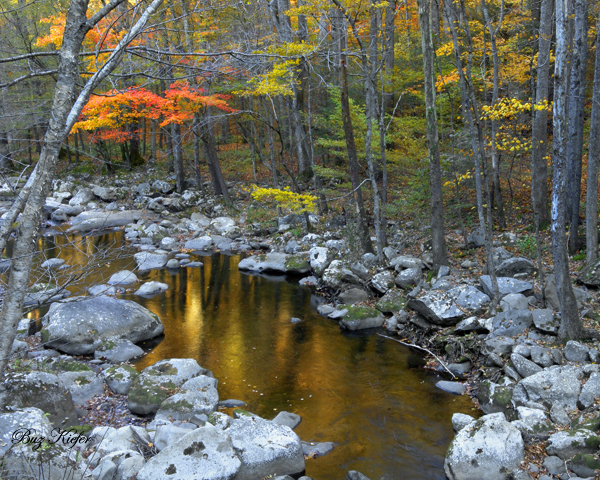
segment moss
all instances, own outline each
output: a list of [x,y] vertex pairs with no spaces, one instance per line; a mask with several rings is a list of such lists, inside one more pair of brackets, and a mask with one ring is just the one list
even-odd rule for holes
[[592,449],[597,450],[600,448],[600,437],[594,436],[585,439],[584,442],[586,446]]
[[600,470],[600,460],[589,454],[578,454],[573,457],[572,463],[575,464],[584,465],[593,470]]
[[74,372],[93,371],[90,367],[82,363],[76,361],[62,360],[54,363],[53,362],[53,366],[56,370],[70,372]]
[[234,418],[237,416],[252,416],[253,414],[243,409],[239,408],[236,408],[233,410]]
[[83,376],[80,376],[75,379],[75,382],[80,385],[85,385],[91,383],[89,379],[87,377]]
[[168,409],[177,412],[189,412],[194,408],[193,404],[183,398],[182,400],[170,401],[164,406]]
[[151,368],[149,372],[150,375],[155,375],[159,376],[166,375],[177,375],[178,371],[176,367],[171,364],[167,362]]
[[93,429],[94,427],[91,425],[86,424],[82,425],[77,425],[73,426],[68,429],[80,434],[86,434],[90,433]]
[[47,343],[49,339],[49,333],[47,329],[42,329],[40,333],[41,334],[41,338],[43,343]]
[[117,345],[114,341],[108,341],[100,344],[100,346],[96,349],[101,352],[103,351],[106,351],[114,349]]
[[364,320],[370,318],[376,317],[381,314],[376,310],[372,308],[368,307],[360,306],[349,306],[345,307],[348,311],[344,316],[344,320]]
[[171,391],[175,389],[176,385],[171,382],[167,382],[166,384],[158,385],[154,384],[151,380],[147,378],[140,382],[134,382],[128,394],[129,399],[141,404],[152,405],[159,405],[170,396],[172,395]]
[[286,260],[284,265],[287,270],[310,270],[310,265],[305,255],[290,255]]

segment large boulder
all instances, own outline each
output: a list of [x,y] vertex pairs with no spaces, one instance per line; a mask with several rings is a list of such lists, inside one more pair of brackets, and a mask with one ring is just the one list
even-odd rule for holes
[[133,413],[145,415],[157,412],[162,402],[175,393],[174,389],[180,387],[187,381],[199,375],[213,375],[209,371],[199,366],[195,359],[179,359],[175,358],[160,361],[144,369],[141,373],[133,382],[128,394],[128,406]]
[[331,288],[336,289],[342,288],[346,283],[356,284],[360,284],[362,283],[358,276],[354,274],[351,270],[349,270],[343,262],[339,260],[334,260],[324,272],[322,278],[324,283]]
[[309,250],[309,257],[310,265],[314,272],[318,275],[322,275],[324,271],[328,268],[332,261],[334,256],[328,248],[322,247],[314,247]]
[[485,416],[461,429],[449,447],[444,464],[444,470],[450,480],[507,480],[511,472],[519,467],[524,458],[524,443],[520,431],[508,422],[503,413],[496,413]]
[[503,261],[496,267],[496,275],[499,277],[513,277],[519,274],[533,275],[537,269],[531,260],[521,257],[513,257],[515,258],[510,258]]
[[239,270],[245,270],[264,273],[275,273],[286,274],[286,267],[285,265],[288,255],[276,252],[271,252],[273,253],[250,256],[240,261],[238,265]]
[[114,189],[106,187],[96,186],[93,189],[93,194],[97,197],[106,202],[112,202],[117,200],[117,193]]
[[460,285],[444,292],[438,291],[434,291],[428,292],[417,298],[408,300],[407,307],[416,311],[422,315],[432,323],[443,326],[450,326],[455,325],[461,320],[474,314],[482,313],[490,301],[490,297],[482,293],[474,287],[469,285]]
[[233,445],[242,463],[235,480],[255,480],[270,476],[274,474],[281,475],[294,475],[303,472],[305,468],[304,458],[300,438],[289,427],[278,425],[272,422],[253,415],[243,415],[233,422],[227,431],[231,437]]
[[375,309],[364,306],[345,306],[346,313],[340,321],[340,326],[345,329],[352,330],[356,330],[380,327],[384,324],[385,318],[382,313]]
[[180,388],[182,392],[176,394],[164,400],[156,414],[156,419],[169,419],[181,421],[190,421],[194,416],[203,414],[208,415],[216,411],[219,398],[217,390],[217,385],[218,381],[214,378],[203,375],[200,375],[184,382]]
[[224,234],[228,233],[228,230],[235,226],[235,222],[232,218],[228,217],[219,217],[212,220],[210,224],[214,231],[220,235],[224,235]]
[[207,235],[192,239],[187,241],[184,246],[185,249],[196,250],[204,250],[212,246],[213,242],[213,238]]
[[420,268],[416,268],[412,267],[401,271],[395,278],[395,284],[399,287],[404,289],[408,289],[413,287],[417,285],[421,281],[422,277],[422,272]]
[[577,454],[592,454],[597,453],[600,443],[600,438],[597,432],[584,428],[560,431],[550,436],[546,446],[546,450],[549,455],[557,456],[564,460],[568,460]]
[[159,269],[163,268],[167,263],[169,258],[167,254],[154,253],[150,252],[140,252],[134,255],[134,260],[135,260],[140,271]]
[[61,380],[56,375],[45,372],[32,371],[24,373],[7,373],[4,383],[7,392],[6,405],[22,408],[34,405],[48,414],[48,420],[56,426],[61,428],[78,425],[78,417],[70,391],[66,388]]
[[373,276],[371,282],[373,288],[379,293],[384,294],[389,290],[395,286],[393,274],[389,271],[384,271]]
[[516,336],[521,334],[532,325],[533,321],[532,313],[528,310],[508,310],[510,311],[501,312],[493,318],[493,334],[497,336]]
[[80,188],[78,192],[69,200],[69,205],[72,206],[84,205],[90,202],[94,199],[94,195],[91,189],[83,187],[85,188]]
[[107,211],[94,211],[84,212],[71,219],[72,227],[66,231],[70,234],[81,233],[97,229],[104,229],[131,224],[137,221],[143,217],[143,212],[138,210],[132,210],[130,211],[115,212]]
[[403,255],[393,258],[390,262],[390,266],[394,268],[398,272],[404,269],[417,268],[423,270],[425,266],[422,260],[416,257]]
[[112,392],[122,395],[126,395],[134,381],[139,375],[138,371],[127,365],[118,365],[102,371],[105,382]]
[[153,338],[163,333],[164,328],[158,316],[133,301],[116,299],[106,296],[98,296],[73,302],[52,304],[48,312],[42,319],[42,339],[46,345],[55,348],[72,355],[91,355],[104,342],[111,340],[124,338],[136,343]]
[[63,372],[56,375],[70,392],[72,397],[73,403],[78,406],[82,406],[96,395],[104,395],[104,382],[101,376],[92,371],[75,371],[73,372]]
[[577,277],[578,281],[588,286],[596,287],[600,286],[600,259],[592,263],[587,263],[580,271]]
[[[515,294],[519,293],[528,296],[533,295],[533,283],[506,277],[497,277],[498,286],[500,295],[501,298],[509,294]],[[480,278],[480,283],[483,290],[491,299],[493,295],[492,283],[490,275],[482,275]]]
[[526,406],[528,402],[540,403],[550,409],[555,401],[561,406],[568,410],[573,410],[577,407],[577,403],[581,390],[581,379],[584,377],[581,368],[570,366],[553,366],[527,377],[522,380],[515,386],[512,399],[515,405]]
[[[242,463],[229,435],[209,424],[194,430],[180,438],[177,442],[165,448],[158,454],[149,460],[143,468],[137,473],[137,480],[221,480],[242,479],[238,475]],[[252,478],[252,480],[260,479],[264,475],[259,475]]]
[[532,314],[533,322],[536,328],[542,332],[547,334],[556,335],[558,332],[560,325],[560,319],[555,318],[554,314],[552,309],[533,309]]
[[139,281],[138,277],[132,271],[126,270],[122,270],[112,275],[108,281],[108,285],[130,285]]
[[0,414],[0,458],[10,449],[13,444],[13,435],[16,433],[18,439],[21,431],[26,436],[28,429],[36,435],[46,438],[51,438],[51,432],[53,428],[45,413],[41,409],[32,407],[18,409],[14,411]]
[[514,408],[512,403],[513,387],[512,385],[500,385],[487,380],[485,380],[479,384],[477,397],[480,405],[484,413],[489,414],[503,412],[509,419],[514,415]]

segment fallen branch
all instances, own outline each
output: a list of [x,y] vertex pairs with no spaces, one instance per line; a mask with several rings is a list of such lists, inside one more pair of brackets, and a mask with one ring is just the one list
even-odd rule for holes
[[433,356],[440,364],[454,379],[458,379],[448,368],[442,360],[429,350],[423,347],[417,346],[417,345],[404,342],[392,337],[380,334],[378,336],[392,340],[397,342],[403,345],[421,350]]

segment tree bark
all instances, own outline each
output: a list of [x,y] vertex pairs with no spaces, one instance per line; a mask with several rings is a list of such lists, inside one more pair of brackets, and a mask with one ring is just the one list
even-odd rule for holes
[[182,146],[181,129],[180,125],[176,123],[171,123],[171,136],[173,144],[173,162],[176,181],[176,186],[177,192],[181,194],[185,188],[185,178],[183,164]]

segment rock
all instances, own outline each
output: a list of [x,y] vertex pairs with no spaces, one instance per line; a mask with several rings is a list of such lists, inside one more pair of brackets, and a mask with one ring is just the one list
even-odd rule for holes
[[578,281],[588,286],[596,287],[600,286],[600,259],[592,263],[586,263],[579,273],[577,277]]
[[159,452],[163,450],[169,446],[174,444],[184,436],[191,432],[186,428],[181,428],[169,423],[163,425],[159,425],[156,430],[154,440],[154,444],[156,448]]
[[477,229],[468,236],[467,241],[470,248],[477,248],[481,247],[485,245],[485,234],[479,229]]
[[504,296],[500,302],[500,306],[503,312],[506,312],[510,310],[528,310],[529,306],[527,298],[521,294],[509,294]]
[[364,263],[367,267],[371,267],[376,264],[377,258],[373,253],[368,252],[368,253],[363,254],[361,258],[363,265]]
[[71,219],[72,227],[67,230],[68,234],[82,233],[97,229],[106,229],[130,224],[141,219],[144,215],[142,211],[134,210],[129,211],[116,212],[96,211],[87,211],[82,213]]
[[115,363],[125,362],[133,358],[143,355],[144,351],[129,340],[125,339],[119,339],[115,340],[110,340],[99,345],[94,354],[95,359],[104,359],[110,362]]
[[302,286],[314,287],[313,288],[318,286],[318,280],[316,277],[312,276],[308,276],[301,279],[298,283]]
[[149,297],[154,296],[160,293],[162,293],[168,290],[168,284],[163,283],[155,281],[151,281],[143,284],[134,294],[140,296]]
[[295,275],[302,275],[306,274],[310,272],[310,264],[308,258],[306,254],[297,254],[295,255],[289,255],[285,261],[284,265],[285,269],[285,273]]
[[577,454],[592,454],[596,453],[600,444],[600,438],[597,433],[588,429],[582,428],[580,429],[560,431],[551,435],[546,445],[546,452],[550,455],[557,456],[563,460],[567,460]]
[[476,261],[468,260],[466,260],[461,263],[461,268],[468,269],[476,268],[479,267],[479,263]]
[[512,353],[518,354],[528,359],[531,358],[531,347],[524,345],[517,345],[513,348]]
[[233,399],[229,399],[227,400],[219,401],[218,406],[228,408],[237,408],[246,406],[246,403],[242,401]]
[[[520,293],[525,296],[529,296],[533,295],[533,283],[515,279],[508,277],[497,277],[499,291],[501,298],[511,293],[515,294]],[[480,283],[483,290],[490,298],[493,296],[491,278],[489,275],[482,275],[480,278]]]
[[600,468],[600,462],[594,455],[588,454],[577,454],[568,464],[568,468],[577,475],[581,478],[595,478],[599,472]]
[[546,456],[543,461],[543,467],[546,468],[549,474],[558,476],[559,475],[566,473],[565,462],[557,456]]
[[421,270],[425,268],[425,266],[422,260],[416,257],[404,255],[395,257],[390,263],[389,265],[399,272],[404,269],[417,268]]
[[182,386],[186,381],[199,375],[213,375],[209,371],[199,366],[195,360],[191,359],[179,359],[175,358],[160,361],[144,369],[141,373],[134,381],[129,391],[128,398],[128,405],[130,410],[134,413],[144,415],[157,412],[163,401],[167,399],[170,395],[168,391]]
[[390,289],[394,287],[394,277],[391,272],[387,271],[382,272],[377,274],[372,277],[371,283],[373,288],[379,293],[384,294]]
[[24,299],[24,305],[40,305],[45,303],[57,301],[69,296],[70,292],[51,283],[37,283],[28,289]]
[[533,318],[531,312],[528,310],[508,310],[510,311],[503,312],[495,316],[493,320],[493,334],[497,336],[516,336],[521,334],[533,324]]
[[452,373],[463,375],[469,373],[472,367],[472,365],[470,361],[465,361],[467,362],[457,363],[452,363],[448,364],[448,368]]
[[514,414],[514,407],[512,403],[513,391],[514,387],[511,385],[502,386],[494,383],[488,380],[485,380],[479,384],[478,394],[477,397],[480,405],[484,413],[489,414],[501,412],[505,413],[511,418]]
[[459,322],[456,326],[454,330],[455,333],[467,333],[475,331],[481,330],[481,325],[478,318],[475,316],[473,316]]
[[543,411],[526,407],[521,406],[517,407],[518,419],[510,423],[518,429],[523,433],[536,434],[554,430],[554,428]]
[[569,366],[554,366],[545,369],[520,381],[515,387],[513,395],[513,400],[516,405],[525,405],[531,401],[538,403],[550,408],[554,402],[569,410],[575,410],[581,390],[580,380],[583,374],[580,368]]
[[376,308],[380,311],[384,313],[389,313],[394,314],[398,312],[404,308],[406,304],[406,300],[401,291],[397,289],[393,288],[388,291],[376,304]]
[[110,285],[129,285],[135,283],[139,281],[138,277],[132,272],[128,270],[123,270],[116,273],[111,276],[107,283]]
[[352,304],[364,302],[369,300],[369,296],[367,292],[362,289],[356,288],[352,288],[340,294],[338,298],[341,304]]
[[104,341],[119,339],[127,339],[136,343],[153,338],[163,333],[164,328],[158,316],[134,302],[126,300],[119,300],[105,296],[99,296],[71,302],[51,305],[49,311],[42,319],[42,326],[41,335],[45,345],[52,347],[72,355],[91,355]]
[[13,444],[13,434],[24,427],[30,429],[38,435],[47,438],[51,438],[52,426],[44,412],[38,408],[30,407],[17,409],[7,413],[0,413],[0,456],[4,456]]
[[172,185],[165,181],[161,180],[156,180],[152,185],[152,189],[153,189],[158,192],[163,194],[167,194],[172,193],[173,189]]
[[220,235],[226,234],[229,229],[235,226],[235,222],[232,218],[228,217],[217,217],[211,221],[210,225],[214,231]]
[[397,286],[404,289],[408,289],[413,287],[417,285],[422,279],[422,273],[421,269],[417,268],[408,268],[408,269],[401,271],[396,277],[394,281]]
[[351,283],[360,285],[361,283],[360,279],[348,269],[342,261],[338,260],[334,260],[324,272],[322,278],[324,283],[331,288],[336,289],[342,288],[345,283]]
[[533,323],[537,329],[544,333],[553,335],[557,335],[560,324],[560,320],[555,318],[552,309],[535,309],[532,311],[533,319]]
[[584,345],[576,341],[570,340],[572,341],[568,341],[563,351],[565,358],[569,361],[582,363],[588,361],[589,357],[589,349]]
[[579,399],[579,406],[585,408],[592,406],[595,402],[596,398],[600,397],[600,373],[593,372],[590,376],[589,380],[583,385]]
[[397,250],[389,246],[388,247],[384,247],[383,252],[384,255],[386,259],[390,262],[394,259],[399,256]]
[[341,328],[347,329],[352,331],[361,329],[381,327],[385,320],[384,316],[377,310],[369,307],[355,306],[346,306],[347,313],[341,319],[340,324]]
[[93,296],[104,295],[116,295],[117,293],[117,288],[104,284],[102,285],[95,285],[88,288],[88,293]]
[[483,351],[484,354],[489,355],[490,353],[494,353],[498,355],[503,355],[511,353],[515,345],[515,341],[511,338],[505,337],[493,337],[485,340]]
[[94,199],[94,195],[91,189],[87,188],[80,188],[76,194],[69,200],[69,206],[85,205]]
[[349,268],[353,274],[354,273],[357,276],[362,280],[365,281],[369,280],[370,276],[369,270],[361,263],[359,262],[355,262],[351,264],[350,264]]
[[357,471],[351,470],[353,471],[349,471],[347,476],[347,480],[371,480],[363,474]]
[[[560,311],[561,308],[557,293],[554,274],[546,275],[546,284],[545,289],[546,299],[547,305],[551,308],[555,310]],[[573,290],[577,301],[578,308],[582,308],[582,302],[586,301],[589,296],[587,292],[582,289],[573,286]]]
[[407,307],[416,311],[422,315],[429,321],[435,324],[443,326],[451,326],[456,324],[464,318],[477,313],[481,313],[486,305],[490,302],[490,297],[482,293],[474,287],[467,285],[462,285],[443,292],[429,292],[417,298],[408,300]]
[[118,365],[102,371],[105,382],[112,392],[122,395],[126,395],[134,381],[139,375],[138,371],[127,365]]
[[93,188],[93,194],[98,197],[102,200],[106,202],[112,202],[117,200],[117,194],[115,190],[111,188],[101,187],[102,186],[97,186]]
[[159,409],[156,414],[156,419],[166,419],[182,421],[190,421],[194,416],[203,414],[208,415],[216,411],[219,399],[217,389],[217,380],[211,377],[200,375],[186,381],[180,386],[182,392],[176,394],[168,398],[162,402]]
[[104,383],[103,378],[92,371],[79,371],[74,372],[62,372],[57,375],[60,380],[70,392],[74,405],[82,406],[96,395],[104,395],[104,389],[103,387]]
[[239,270],[246,270],[267,273],[278,273],[282,274],[286,273],[286,267],[285,265],[288,255],[276,252],[273,252],[268,254],[256,255],[248,257],[240,261],[238,265]]
[[329,267],[335,256],[330,252],[330,250],[324,247],[314,247],[309,250],[309,257],[310,265],[313,271],[319,276],[323,275],[324,271]]
[[178,240],[172,237],[165,237],[161,239],[160,244],[160,248],[167,250],[169,250],[176,249],[178,246]]
[[207,249],[212,246],[213,242],[212,238],[209,236],[202,236],[197,238],[189,240],[185,243],[184,248],[191,250],[203,250]]
[[92,472],[92,476],[94,480],[129,480],[136,477],[137,472],[145,465],[144,457],[138,452],[131,450],[121,450],[109,454],[103,457],[99,463]]
[[[70,391],[64,385],[57,375],[34,371],[25,373],[6,373],[4,384],[7,390],[6,405],[22,408],[34,405],[49,415],[48,420],[54,425],[61,428],[68,427],[79,424],[78,418]],[[23,424],[31,428],[31,424]],[[35,418],[35,411],[31,413]],[[0,441],[0,452],[2,447]]]
[[524,443],[519,430],[506,421],[504,414],[498,413],[485,416],[465,427],[458,433],[448,449],[443,469],[450,480],[484,479],[489,480],[506,480],[509,472],[517,469],[524,458]]
[[65,260],[63,259],[56,258],[52,258],[43,262],[40,266],[41,268],[45,268],[50,270],[55,269],[65,264]]
[[231,437],[232,443],[242,463],[235,480],[256,480],[276,473],[280,475],[294,475],[303,472],[305,467],[300,439],[289,427],[278,425],[256,416],[248,416],[244,415],[232,423],[227,431]]
[[135,253],[134,258],[140,271],[159,269],[163,268],[166,264],[168,260],[168,255],[166,254],[146,252],[140,252],[136,254]]
[[554,402],[550,410],[550,415],[553,422],[559,425],[571,427],[571,420],[566,412],[564,407],[559,404],[558,402]]
[[459,395],[466,393],[466,387],[463,383],[450,381],[442,381],[444,380],[436,382],[436,387],[440,388],[440,389],[452,394]]
[[514,257],[502,261],[496,268],[496,275],[499,277],[513,277],[519,274],[523,274],[530,276],[536,272],[536,268],[534,264],[531,260],[521,257]]
[[334,442],[322,442],[318,443],[306,442],[302,441],[302,447],[304,456],[310,458],[314,458],[323,456],[333,451],[334,447]]
[[282,411],[272,420],[275,424],[286,426],[293,430],[300,424],[302,420],[300,416],[296,414],[284,411]]
[[476,420],[472,416],[460,413],[454,413],[452,416],[452,421],[453,431],[455,434],[462,430],[466,426],[475,421]]

